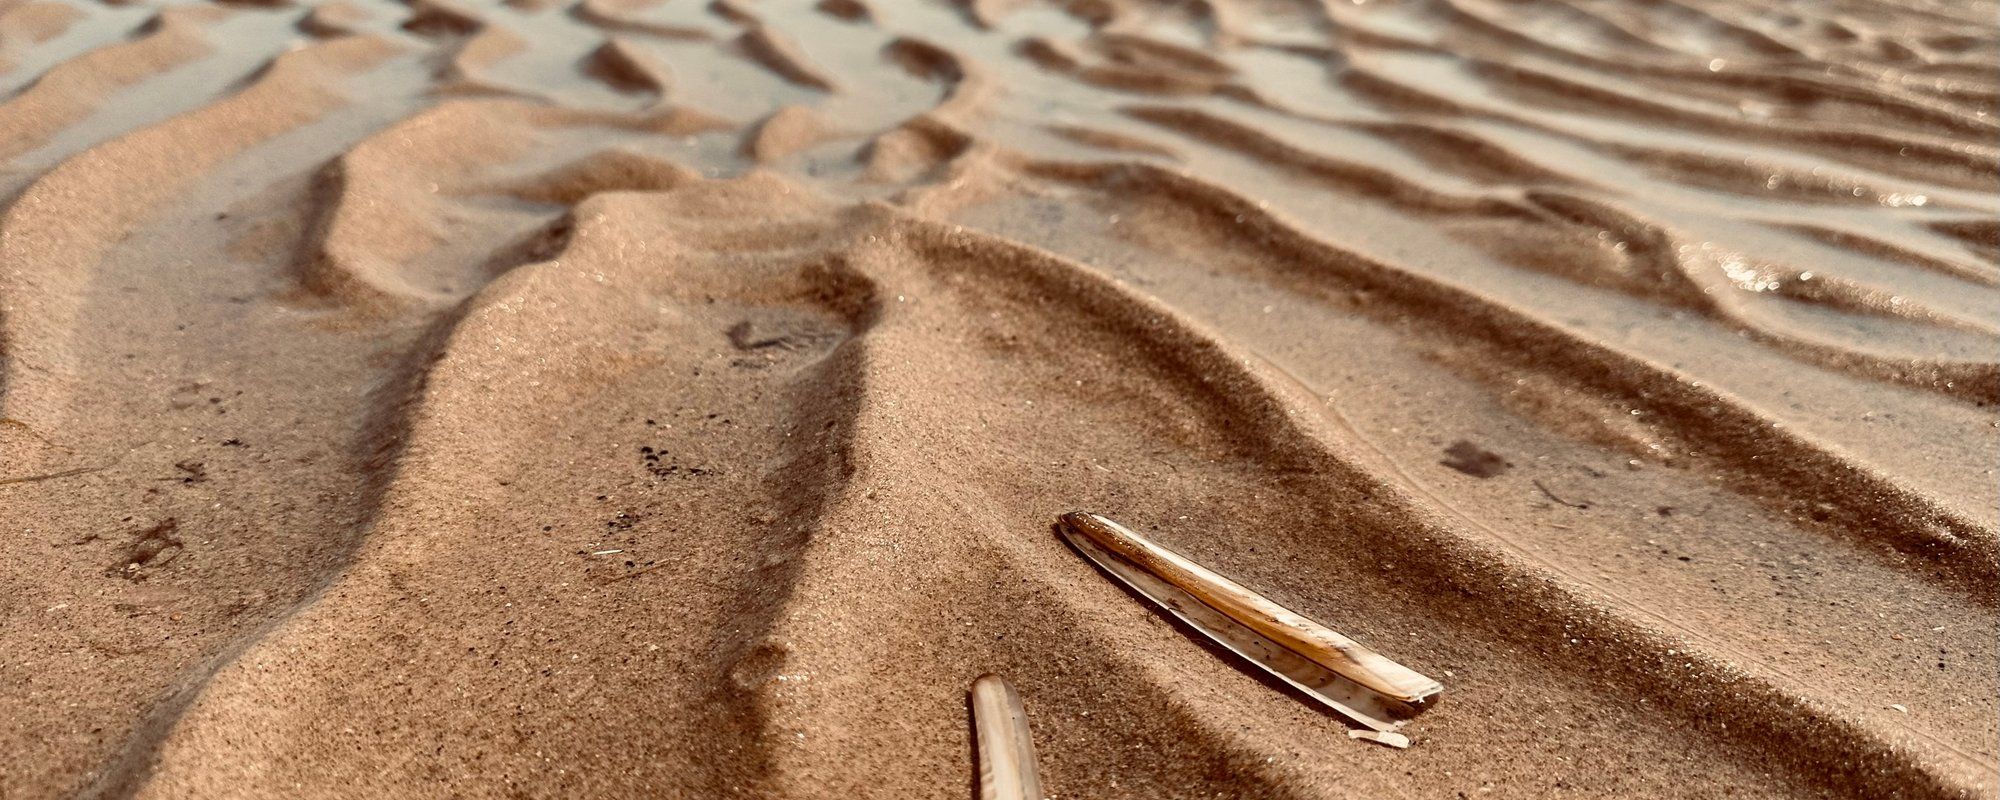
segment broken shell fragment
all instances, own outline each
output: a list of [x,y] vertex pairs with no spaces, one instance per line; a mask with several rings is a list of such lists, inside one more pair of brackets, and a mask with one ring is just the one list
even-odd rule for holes
[[996,675],[986,674],[975,680],[970,691],[979,764],[980,796],[983,800],[1044,800],[1025,711],[1019,695],[1008,682]]
[[[1173,552],[1104,517],[1083,511],[1062,515],[1059,530],[1073,547],[1111,575],[1214,641],[1345,716],[1375,732],[1390,733],[1442,689],[1440,684]],[[1406,736],[1357,736],[1396,747],[1408,746]]]

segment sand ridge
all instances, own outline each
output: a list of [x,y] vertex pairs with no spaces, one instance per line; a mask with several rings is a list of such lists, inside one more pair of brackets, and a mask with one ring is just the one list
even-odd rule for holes
[[[2000,270],[1992,3],[1418,0],[1315,4],[592,0],[166,4],[0,0],[0,569],[0,796],[969,796],[976,784],[966,691],[980,674],[1002,674],[1024,701],[1045,788],[1060,797],[1636,796],[1962,797],[2000,790],[1995,674]],[[1346,723],[1231,662],[1096,573],[1049,526],[1071,509],[1096,510],[1445,684],[1444,701],[1412,723],[1406,752],[1349,741]]]

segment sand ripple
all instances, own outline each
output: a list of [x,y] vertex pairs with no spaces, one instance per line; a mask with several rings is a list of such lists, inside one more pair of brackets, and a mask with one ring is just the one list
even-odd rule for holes
[[[0,0],[0,524],[1,796],[968,796],[972,777],[964,689],[981,672],[1004,673],[1026,698],[1049,790],[1066,797],[1631,796],[1959,797],[2000,791],[1995,639],[2000,298],[2000,44],[1992,1],[1471,0],[1329,3],[958,0],[587,0],[136,3]],[[1342,723],[1212,654],[1098,576],[1048,529],[1073,508],[1101,510],[1446,684],[1405,752],[1350,743]]]

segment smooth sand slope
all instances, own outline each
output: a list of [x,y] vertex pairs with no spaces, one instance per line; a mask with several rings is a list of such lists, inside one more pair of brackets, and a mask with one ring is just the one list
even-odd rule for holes
[[[1996,464],[2000,464],[2000,5],[1988,0],[1072,0],[518,0],[168,3],[0,0],[0,752],[0,797],[971,797],[976,779],[965,690],[983,672],[1005,675],[1025,702],[1046,789],[1058,797],[1974,797],[2000,792]],[[1050,530],[1071,509],[1096,510],[1443,683],[1443,701],[1411,724],[1408,751],[1349,740],[1350,724],[1221,655],[1108,580]]]

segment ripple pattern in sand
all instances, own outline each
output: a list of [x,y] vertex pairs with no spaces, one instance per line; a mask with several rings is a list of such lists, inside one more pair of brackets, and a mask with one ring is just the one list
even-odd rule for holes
[[[0,796],[966,796],[970,780],[963,689],[980,672],[1006,673],[1027,698],[1049,787],[1064,796],[1970,796],[2000,789],[1994,675],[2000,308],[2000,45],[1993,2],[1475,0],[1333,3],[967,0],[339,0],[321,5],[0,0],[0,525],[0,742]],[[1351,745],[1340,723],[1217,658],[1100,578],[1047,531],[1055,514],[1103,510],[1446,683],[1448,702],[1423,717],[1408,752]]]

